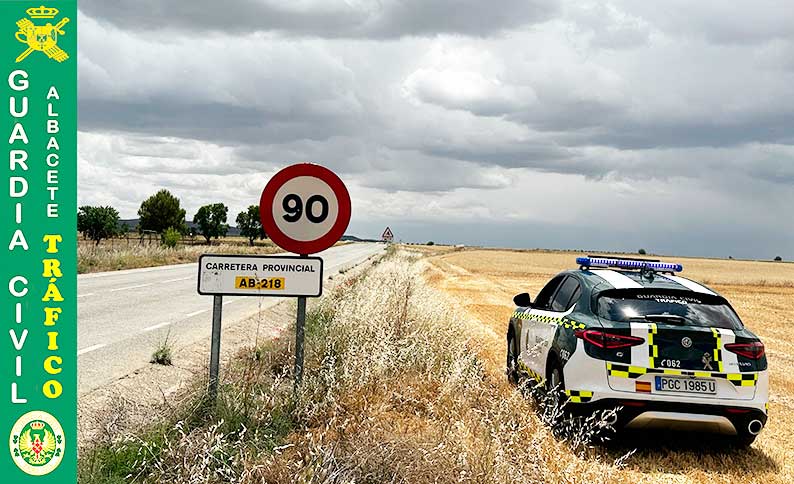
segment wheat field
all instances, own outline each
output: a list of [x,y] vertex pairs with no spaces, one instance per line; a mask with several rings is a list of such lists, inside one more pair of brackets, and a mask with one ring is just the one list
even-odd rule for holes
[[[683,275],[707,284],[725,296],[733,305],[746,325],[764,340],[770,365],[770,421],[751,449],[743,451],[720,447],[719,440],[695,434],[673,435],[659,442],[643,441],[609,447],[595,453],[599,467],[636,446],[636,453],[623,460],[624,468],[609,467],[609,482],[675,482],[690,483],[713,482],[750,482],[781,483],[794,481],[794,432],[788,423],[794,421],[794,376],[787,370],[794,362],[794,339],[788,329],[794,298],[794,264],[785,263],[685,258],[676,260],[684,265]],[[427,281],[453,298],[470,324],[472,337],[480,342],[480,354],[492,375],[503,373],[506,325],[513,308],[512,298],[516,293],[527,291],[534,297],[551,277],[560,271],[574,267],[577,254],[568,252],[485,250],[465,250],[432,256],[428,259],[431,265],[425,274]],[[563,448],[556,459],[574,465],[582,459]],[[503,384],[502,392],[514,392],[507,384]]]

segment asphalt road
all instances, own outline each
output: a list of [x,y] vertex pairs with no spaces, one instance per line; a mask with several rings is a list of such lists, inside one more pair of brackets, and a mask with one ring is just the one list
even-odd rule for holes
[[[161,267],[78,275],[78,393],[83,394],[124,376],[148,364],[155,347],[167,337],[172,347],[179,347],[210,336],[213,297],[197,295],[197,263]],[[357,265],[385,248],[382,244],[362,244],[337,246],[319,254],[324,260],[324,278],[336,274],[341,270]],[[279,298],[239,297],[225,296],[223,304],[223,326],[228,327],[257,313],[260,309],[274,306],[285,299]]]

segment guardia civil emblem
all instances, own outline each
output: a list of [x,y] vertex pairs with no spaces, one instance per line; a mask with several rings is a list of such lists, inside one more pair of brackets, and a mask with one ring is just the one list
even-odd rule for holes
[[23,18],[16,22],[19,29],[16,33],[16,39],[21,43],[25,44],[29,47],[16,58],[17,63],[22,61],[35,51],[42,52],[55,61],[62,62],[68,59],[69,55],[57,45],[59,34],[64,36],[65,32],[61,29],[71,20],[65,17],[54,25],[48,21],[45,25],[35,25],[31,19],[54,19],[60,11],[56,8],[50,8],[43,6],[30,8],[25,11],[30,18]]
[[9,441],[10,450],[13,461],[22,471],[29,475],[40,476],[48,474],[57,468],[63,459],[64,453],[65,441],[62,428],[57,419],[48,413],[40,411],[34,411],[24,415],[17,421],[12,430]]

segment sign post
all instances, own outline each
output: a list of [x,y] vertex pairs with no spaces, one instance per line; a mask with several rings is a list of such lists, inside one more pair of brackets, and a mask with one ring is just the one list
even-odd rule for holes
[[307,297],[320,297],[322,290],[323,260],[309,255],[328,249],[340,239],[348,225],[351,213],[351,204],[349,194],[343,182],[331,171],[321,166],[312,164],[296,164],[281,170],[267,183],[260,200],[260,213],[264,230],[276,245],[300,256],[257,256],[204,254],[199,258],[198,279],[198,294],[214,296],[208,396],[214,401],[218,391],[223,296],[297,297],[296,337],[294,379],[296,392],[302,380],[304,365],[304,339]]
[[217,397],[219,371],[220,355],[221,326],[222,316],[222,305],[223,295],[214,295],[213,300],[212,333],[211,338],[211,353],[209,373],[209,396],[213,402]]
[[387,226],[382,235],[382,239],[383,241],[391,243],[393,240],[394,236],[390,228],[390,227]]

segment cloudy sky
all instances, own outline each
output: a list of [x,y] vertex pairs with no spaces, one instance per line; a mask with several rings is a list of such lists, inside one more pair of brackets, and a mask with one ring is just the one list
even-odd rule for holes
[[722,0],[611,1],[473,0],[193,0],[187,3],[161,0],[80,0],[79,73],[80,97],[79,169],[80,204],[113,204],[125,218],[133,218],[143,198],[164,186],[180,197],[190,217],[201,204],[223,200],[230,208],[231,217],[257,200],[268,178],[281,167],[299,161],[317,162],[337,171],[351,190],[354,211],[349,233],[375,238],[389,224],[399,239],[497,246],[632,250],[642,247],[658,253],[794,259],[794,11],[787,1],[726,2]]

